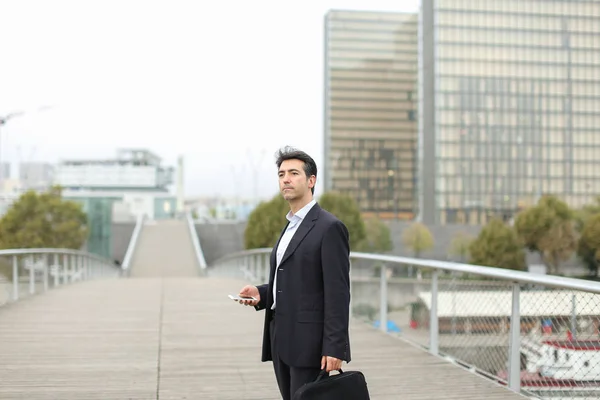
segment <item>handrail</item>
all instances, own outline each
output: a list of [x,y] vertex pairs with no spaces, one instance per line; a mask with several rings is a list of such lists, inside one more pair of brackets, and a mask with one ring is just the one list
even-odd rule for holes
[[104,257],[84,251],[80,250],[69,249],[63,248],[22,248],[18,249],[6,249],[0,250],[0,256],[22,255],[37,254],[54,254],[75,255],[86,256],[89,258],[105,262],[111,262],[110,260]]
[[[13,277],[9,280],[4,280],[4,284],[8,284],[6,291],[11,294],[5,301],[18,301],[22,296],[22,292],[31,295],[66,284],[97,278],[112,277],[118,277],[122,276],[122,270],[111,260],[98,255],[79,250],[60,248],[21,248],[0,250],[0,257],[10,258],[11,262],[4,265],[9,269],[9,274]],[[0,306],[4,303],[0,298]],[[25,288],[21,287],[26,284]]]
[[143,227],[146,215],[142,214],[137,217],[136,224],[132,233],[122,264],[122,269],[128,272],[132,258],[135,251],[142,227]]
[[[366,260],[417,266],[445,271],[471,274],[513,282],[518,282],[537,285],[541,285],[564,289],[579,290],[600,294],[600,282],[589,281],[578,279],[558,276],[535,274],[523,271],[508,270],[500,268],[474,265],[444,261],[421,259],[414,258],[357,252],[350,252],[350,259]],[[214,265],[222,264],[225,261],[242,257],[249,255],[266,254],[271,252],[273,248],[257,248],[238,252],[224,256],[215,261]]]
[[[590,334],[577,321],[584,322],[600,310],[600,282],[452,262],[356,252],[350,252],[350,259],[358,272],[363,268],[357,261],[373,261],[380,266],[377,276],[367,280],[354,276],[350,284],[366,285],[373,292],[373,284],[378,285],[379,330],[388,333],[388,309],[392,301],[396,302],[395,307],[417,307],[411,317],[411,328],[416,330],[402,337],[426,349],[434,355],[443,356],[507,387],[516,392],[537,390],[535,385],[522,388],[521,371],[522,340],[526,343],[529,337],[539,337],[535,345],[544,346],[544,335],[562,335],[566,331],[573,336]],[[215,261],[209,269],[209,275],[233,275],[239,279],[265,282],[269,267],[269,257],[264,257],[272,252],[272,248],[259,248],[226,255]],[[472,359],[468,361],[462,357],[471,357],[453,348],[470,348],[473,340],[483,341],[488,340],[495,346],[507,344],[506,362],[499,363],[492,355],[488,360]],[[422,271],[427,270],[427,279],[399,277],[395,279],[388,277],[389,270],[386,265],[399,264],[410,268],[420,267]],[[463,274],[480,276],[502,281],[503,290],[487,290],[482,282],[462,278]],[[544,356],[537,360],[528,360],[527,368],[535,368],[551,373]],[[587,370],[577,370],[577,379],[600,379],[600,372],[590,377]],[[550,332],[542,326],[547,320],[556,325]],[[533,290],[528,285],[561,290]],[[428,331],[428,345],[418,333]],[[458,273],[445,277],[441,271]],[[395,289],[393,298],[387,294],[390,289]],[[538,320],[532,328],[532,314]],[[367,300],[362,303],[370,305],[374,299]],[[557,313],[561,313],[559,319],[552,320]],[[413,285],[413,289],[405,290],[406,285]],[[471,329],[476,329],[476,336],[472,335]],[[583,385],[574,389],[586,390]],[[469,285],[476,290],[469,290]]]
[[201,271],[205,270],[207,268],[207,264],[201,247],[200,242],[191,213],[186,211],[186,218],[188,226],[190,233],[190,237],[192,241],[196,258],[200,267]]

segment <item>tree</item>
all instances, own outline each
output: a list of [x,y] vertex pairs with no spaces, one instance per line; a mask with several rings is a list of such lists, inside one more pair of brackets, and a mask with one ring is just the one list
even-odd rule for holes
[[62,199],[62,190],[58,187],[53,187],[46,192],[39,194],[33,191],[29,191],[23,194],[12,205],[0,221],[0,248],[4,249],[15,248],[56,248],[81,249],[88,237],[87,217],[79,203]]
[[[281,195],[277,194],[269,202],[261,202],[249,215],[244,236],[245,246],[246,249],[266,247],[273,247],[276,243],[281,233],[287,222],[285,217],[289,210],[289,205]],[[366,238],[365,225],[357,205],[355,201],[348,196],[335,193],[324,193],[319,200],[319,203],[322,208],[332,213],[344,223],[349,231],[350,239],[350,247],[354,250]]]
[[600,213],[597,214],[587,219],[583,227],[581,237],[578,244],[577,254],[588,268],[592,276],[598,276],[599,267],[598,266],[600,262]]
[[393,245],[389,227],[378,218],[369,218],[365,220],[365,229],[366,233],[365,238],[358,246],[358,250],[364,252],[378,253],[390,251],[393,249]]
[[274,247],[281,233],[287,222],[285,217],[289,209],[289,205],[281,195],[279,193],[269,201],[260,203],[249,215],[244,235],[245,249]]
[[320,197],[319,202],[320,206],[325,210],[333,214],[345,224],[349,232],[350,238],[350,247],[353,251],[357,250],[366,237],[366,232],[365,223],[355,200],[348,195],[336,192],[326,192]]
[[408,227],[403,233],[402,240],[405,247],[412,252],[416,259],[424,252],[434,247],[434,243],[433,237],[427,226],[419,222],[415,222]]
[[580,209],[575,211],[575,221],[578,232],[582,232],[585,224],[588,219],[600,213],[600,196],[596,196],[593,203],[584,206]]
[[578,235],[573,221],[561,221],[551,226],[546,235],[542,236],[539,241],[538,245],[546,265],[549,266],[549,273],[554,274],[558,273],[561,263],[567,261],[573,254],[576,250],[578,245]]
[[524,270],[526,265],[525,260],[525,253],[522,245],[515,231],[508,226],[500,219],[494,218],[484,226],[477,238],[473,241],[469,247],[470,257],[470,263],[477,265],[502,268],[517,270]]
[[470,251],[469,250],[471,244],[474,238],[464,232],[460,232],[455,235],[450,244],[448,251],[449,254],[458,258],[460,262],[464,262],[468,259]]
[[519,213],[515,222],[515,228],[519,237],[530,251],[539,253],[550,274],[556,274],[561,263],[569,259],[577,247],[577,233],[575,228],[573,212],[569,208],[566,203],[554,196],[544,196],[539,200],[538,204]]

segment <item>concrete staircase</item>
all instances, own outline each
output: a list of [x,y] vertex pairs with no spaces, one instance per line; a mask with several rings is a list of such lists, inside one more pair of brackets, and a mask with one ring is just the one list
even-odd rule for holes
[[130,277],[194,277],[199,276],[200,272],[189,230],[185,220],[163,220],[159,221],[147,221],[140,234],[130,269]]

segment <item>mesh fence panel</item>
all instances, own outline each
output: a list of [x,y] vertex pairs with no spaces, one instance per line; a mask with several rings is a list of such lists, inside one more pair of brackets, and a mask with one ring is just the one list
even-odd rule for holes
[[538,395],[543,398],[600,399],[600,295],[579,291],[542,288],[531,288],[522,291],[520,296],[522,328],[521,334],[521,355],[522,359],[521,380],[522,388]]
[[[519,298],[519,366],[522,390],[534,398],[583,400],[600,398],[600,295],[572,290],[564,290],[521,284]],[[438,276],[438,343],[440,353],[448,359],[504,384],[508,383],[513,283],[502,280],[484,278],[480,276],[439,271]],[[381,270],[385,270],[387,294],[387,332],[428,348],[430,344],[430,311],[432,295],[432,269],[360,260],[352,260],[352,302],[353,316],[375,326],[380,327]]]

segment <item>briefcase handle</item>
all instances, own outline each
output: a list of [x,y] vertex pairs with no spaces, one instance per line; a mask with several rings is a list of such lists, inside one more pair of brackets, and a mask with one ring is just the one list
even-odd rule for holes
[[[319,382],[321,379],[325,377],[327,373],[326,369],[322,369],[319,374],[315,380],[315,382]],[[340,374],[343,374],[343,370],[341,368],[338,370]]]

